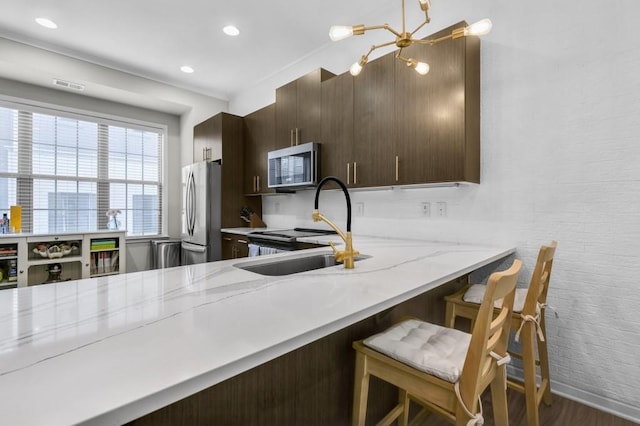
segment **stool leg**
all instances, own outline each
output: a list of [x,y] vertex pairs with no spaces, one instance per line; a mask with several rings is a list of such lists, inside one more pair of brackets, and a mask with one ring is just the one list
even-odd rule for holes
[[491,393],[494,416],[494,424],[497,426],[505,426],[509,424],[508,415],[508,409],[506,391],[506,369],[505,364],[497,368],[496,374],[491,384]]
[[352,426],[364,426],[366,417],[369,380],[370,376],[366,370],[366,356],[357,350],[356,355],[354,388],[353,415]]
[[543,390],[543,400],[546,405],[551,405],[552,401],[552,397],[550,387],[550,382],[549,363],[547,347],[547,336],[544,318],[544,309],[541,313],[540,325],[545,341],[538,341],[538,358],[540,362],[541,382],[546,385]]
[[399,389],[399,404],[403,406],[403,412],[400,416],[398,420],[398,426],[407,426],[408,424],[409,412],[410,402],[407,391],[403,389]]
[[455,304],[451,302],[447,302],[446,304],[445,323],[444,325],[449,328],[454,328],[455,324]]
[[527,419],[529,426],[539,426],[539,420],[537,398],[537,392],[538,390],[536,378],[536,355],[534,338],[536,340],[535,331],[535,324],[532,322],[526,322],[522,330],[521,336],[522,354],[522,360],[524,372],[524,389],[526,405]]

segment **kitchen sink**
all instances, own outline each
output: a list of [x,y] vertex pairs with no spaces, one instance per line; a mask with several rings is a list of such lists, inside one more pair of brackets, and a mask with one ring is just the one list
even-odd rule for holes
[[[257,273],[262,275],[273,276],[282,276],[334,266],[342,264],[336,262],[333,254],[315,254],[306,256],[293,258],[289,257],[281,259],[273,259],[261,261],[247,262],[234,265],[234,267]],[[360,255],[355,258],[355,262],[372,257],[367,255]]]

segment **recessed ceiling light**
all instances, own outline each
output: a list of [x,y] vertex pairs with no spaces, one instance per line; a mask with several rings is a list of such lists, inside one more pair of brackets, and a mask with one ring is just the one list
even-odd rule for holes
[[228,25],[223,28],[223,32],[228,35],[231,36],[235,36],[239,35],[240,32],[238,28],[232,25]]
[[185,73],[193,73],[194,71],[195,70],[191,67],[187,65],[185,65],[181,67],[180,70]]
[[41,18],[36,18],[35,21],[40,25],[46,28],[53,29],[54,29],[58,28],[57,24],[49,19],[47,18],[39,17]]

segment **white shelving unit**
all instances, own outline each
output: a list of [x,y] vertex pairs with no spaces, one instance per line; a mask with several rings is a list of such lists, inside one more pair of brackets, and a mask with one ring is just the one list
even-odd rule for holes
[[126,246],[125,231],[105,231],[92,233],[24,234],[0,237],[0,268],[3,272],[3,277],[0,281],[0,289],[30,286],[51,282],[52,275],[49,270],[58,270],[57,281],[63,281],[117,274],[126,271]]
[[0,289],[11,288],[17,287],[18,283],[18,257],[20,241],[14,238],[2,238],[0,241],[0,276]]

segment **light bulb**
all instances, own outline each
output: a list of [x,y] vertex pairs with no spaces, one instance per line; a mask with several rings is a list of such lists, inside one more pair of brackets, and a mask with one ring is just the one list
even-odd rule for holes
[[349,26],[332,26],[329,32],[329,36],[332,41],[338,41],[344,39],[353,35],[353,27]]
[[420,6],[423,11],[425,11],[429,10],[430,6],[430,0],[419,0]]
[[480,36],[488,34],[491,30],[492,24],[491,20],[485,18],[469,26],[464,29],[464,35],[467,36],[471,35]]
[[426,75],[429,71],[430,68],[428,64],[423,62],[417,62],[417,64],[413,67],[417,73],[418,73],[421,75]]
[[362,70],[362,69],[367,62],[369,58],[365,55],[363,55],[359,61],[353,64],[350,68],[350,75],[355,76],[359,75]]
[[407,66],[412,68],[418,73],[422,75],[424,75],[428,73],[430,68],[428,64],[423,62],[419,62],[412,58],[409,59],[405,61]]
[[360,73],[363,67],[361,66],[359,62],[355,62],[350,68],[349,70],[351,75],[354,76],[358,76]]

